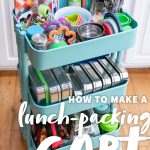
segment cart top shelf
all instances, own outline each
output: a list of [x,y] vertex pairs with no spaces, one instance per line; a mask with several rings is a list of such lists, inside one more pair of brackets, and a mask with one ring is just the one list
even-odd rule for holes
[[130,48],[134,46],[136,37],[137,26],[137,22],[132,18],[130,17],[132,20],[132,25],[133,29],[128,31],[122,32],[108,36],[106,36],[91,40],[66,46],[60,48],[45,50],[46,51],[41,50],[37,50],[33,47],[28,38],[25,34],[21,34],[21,30],[16,31],[17,39],[20,44],[19,50],[22,50],[22,45],[24,45],[24,48],[28,55],[31,62],[34,67],[40,69],[40,70],[44,70],[52,68],[69,64],[96,57],[125,50]]

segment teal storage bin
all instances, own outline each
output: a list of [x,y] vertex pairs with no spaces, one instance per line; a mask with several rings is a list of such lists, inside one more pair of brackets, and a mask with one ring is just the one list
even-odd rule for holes
[[[31,115],[31,110],[34,115],[40,114],[48,116],[55,113],[58,117],[60,105],[61,103],[54,104],[49,106],[40,106],[36,104],[30,92],[29,82],[28,80],[29,76],[28,69],[28,58],[33,66],[33,67],[37,68],[41,70],[44,70],[73,63],[97,57],[108,54],[114,54],[119,52],[117,58],[119,62],[121,59],[121,52],[134,46],[136,38],[137,28],[138,25],[136,21],[127,14],[132,20],[132,24],[133,29],[129,31],[122,32],[108,36],[106,36],[91,40],[59,48],[46,50],[47,51],[36,50],[31,44],[27,36],[25,31],[21,31],[16,18],[13,11],[14,22],[16,35],[16,39],[18,48],[19,68],[18,67],[19,74],[21,93],[23,102],[26,101],[28,102],[27,112],[25,113]],[[100,105],[101,103],[97,103],[93,100],[95,96],[107,96],[108,100],[107,104],[110,103],[110,96],[124,96],[126,92],[127,84],[129,82],[125,82],[124,84],[101,91],[87,95],[92,97],[92,103],[88,104],[82,103],[77,103],[71,104],[68,100],[64,101],[65,105],[65,110],[64,115],[68,115],[90,109]],[[32,138],[30,126],[28,124],[23,128],[21,128],[21,132],[23,136],[27,142],[28,150],[36,150],[34,142]],[[99,136],[92,138],[93,145],[94,149],[99,147]],[[68,0],[60,0],[60,8],[64,7],[68,5]],[[118,136],[120,128],[114,132],[107,134],[114,136]],[[57,149],[60,150],[69,150],[71,146],[67,146]],[[121,144],[118,149],[120,150]],[[111,108],[113,109],[113,104]],[[85,148],[82,149],[85,150]]]
[[[17,36],[21,36],[20,35],[25,37],[25,48],[26,50],[33,67],[37,68],[41,70],[44,70],[52,68],[69,64],[96,57],[125,50],[130,48],[134,46],[136,37],[137,26],[137,22],[133,19],[132,18],[132,23],[133,29],[129,31],[122,32],[108,36],[106,36],[91,40],[79,43],[77,43],[67,46],[59,48],[46,50],[45,51],[41,50],[36,50],[31,44],[25,33],[23,36],[21,31],[19,31]],[[22,42],[20,41],[19,41],[17,42]]]
[[[68,115],[72,114],[86,110],[93,108],[102,104],[102,102],[97,103],[95,99],[95,96],[107,96],[108,101],[106,102],[109,103],[110,103],[110,100],[111,96],[124,96],[126,92],[127,82],[122,85],[108,89],[98,92],[87,95],[92,97],[92,99],[91,103],[76,103],[78,102],[73,103],[69,103],[69,100],[65,101],[64,100],[65,106],[65,108],[64,115]],[[31,109],[34,115],[40,114],[42,115],[46,115],[48,116],[52,114],[56,114],[57,116],[59,115],[60,105],[62,103],[58,103],[47,106],[40,106],[37,104],[35,102],[32,97],[30,91],[29,93],[29,97],[30,101]]]
[[[100,145],[100,141],[99,140],[100,136],[98,136],[90,138],[92,139],[93,147],[94,149],[99,147]],[[106,135],[115,136],[113,137],[118,137],[119,136],[119,132],[121,127],[121,125],[116,131],[105,134]],[[72,145],[67,145],[69,146],[65,146],[57,149],[55,150],[69,150],[71,146]],[[31,136],[31,150],[36,150],[36,147],[32,138]],[[121,144],[120,142],[118,149],[116,150],[121,150]],[[82,149],[82,150],[86,150],[84,145]]]

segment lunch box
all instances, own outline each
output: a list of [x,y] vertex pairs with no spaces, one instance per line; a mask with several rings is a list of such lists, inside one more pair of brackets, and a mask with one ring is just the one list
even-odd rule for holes
[[[31,90],[34,95],[36,99],[39,104],[46,103],[44,102],[46,98],[46,91],[45,86],[41,81],[38,75],[32,66],[29,67],[30,82]],[[56,79],[51,71],[52,70],[46,70],[48,71],[43,71],[41,72],[46,81],[49,88],[50,98],[49,96],[50,102],[51,103],[55,103],[59,101],[61,101],[61,89]]]
[[68,77],[67,76],[64,70],[62,69],[64,68],[59,67],[57,68],[55,68],[51,69],[54,74],[54,76],[55,76],[57,80],[59,85],[60,85],[61,89],[61,98],[62,100],[66,99],[70,96],[72,96],[72,84]]
[[73,91],[73,95],[77,97],[78,96],[82,96],[83,94],[83,89],[82,88],[75,77],[74,76],[73,74],[69,74],[70,79],[71,79]]
[[[127,70],[122,67],[119,63],[110,57],[106,56],[102,58],[98,58],[91,60],[89,60],[85,62],[81,62],[76,64],[69,65],[63,68],[64,67],[59,67],[43,71],[37,71],[37,70],[32,68],[31,66],[29,67],[30,77],[31,91],[33,92],[36,99],[39,104],[45,104],[43,103],[47,96],[47,91],[45,86],[47,85],[48,87],[48,94],[50,103],[54,103],[62,101],[67,99],[71,96],[82,96],[87,94],[92,93],[109,88],[113,86],[119,85],[127,81],[128,79],[128,75]],[[46,81],[46,85],[44,84],[43,84],[42,80]],[[38,76],[38,72],[41,72]]]
[[[42,71],[41,72],[43,78],[46,82],[49,90],[49,99],[50,103],[55,103],[68,98],[70,96],[72,96],[72,84],[68,77],[63,69],[64,68],[59,67],[54,69]],[[39,104],[45,104],[46,95],[47,93],[45,85],[42,82],[40,78],[41,78],[36,72],[34,68],[31,65],[29,68],[30,80],[30,82],[31,90],[34,96]]]
[[89,61],[89,63],[92,67],[93,69],[99,77],[101,79],[103,87],[103,89],[106,89],[111,87],[111,79],[108,75],[107,73],[98,62],[94,60],[95,61]]
[[99,63],[102,67],[107,73],[111,79],[111,84],[112,86],[116,86],[120,84],[121,80],[121,79],[118,73],[112,66],[105,58],[101,58],[103,59],[98,59],[98,60]]
[[79,85],[82,89],[84,95],[88,94],[93,92],[93,87],[92,83],[89,78],[80,66],[81,65],[71,65],[69,68],[69,73],[73,74],[72,75],[76,80],[79,84]]
[[94,92],[98,91],[102,89],[102,81],[101,80],[92,68],[88,63],[85,63],[80,65],[81,67],[84,71],[91,81],[93,86],[93,92]]
[[120,75],[121,81],[122,82],[129,80],[128,79],[128,74],[127,70],[123,67],[121,66],[119,62],[114,60],[113,58],[106,56],[107,61],[111,64],[118,73]]

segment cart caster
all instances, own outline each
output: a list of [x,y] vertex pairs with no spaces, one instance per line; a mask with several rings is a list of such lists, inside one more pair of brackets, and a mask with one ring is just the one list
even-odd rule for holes
[[24,136],[22,129],[21,131],[21,128],[19,128],[19,129],[20,133],[23,139],[26,140],[25,134]]

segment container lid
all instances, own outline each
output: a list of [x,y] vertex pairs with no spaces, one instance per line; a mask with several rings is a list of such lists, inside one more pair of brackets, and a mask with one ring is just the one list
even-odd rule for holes
[[27,34],[32,37],[33,35],[37,34],[41,34],[45,31],[44,30],[41,26],[37,25],[34,25],[30,26],[27,30]]
[[105,30],[104,32],[106,36],[108,35],[112,35],[113,33],[113,32],[110,26],[105,22],[102,23],[102,24]]
[[[119,125],[119,123],[117,123],[111,124],[111,122],[109,123],[100,123],[99,125],[100,129],[101,129],[106,132],[112,132],[118,129]],[[105,122],[108,122],[110,119],[111,121],[112,115],[113,114],[107,114],[110,115],[106,117]],[[102,115],[102,117],[103,117],[103,116]]]
[[121,26],[125,26],[128,25],[128,27],[131,23],[131,19],[123,13],[118,13],[116,14],[121,24]]
[[102,115],[107,114],[110,112],[110,106],[108,105],[101,105],[99,106],[95,108],[94,107],[94,112],[98,114],[98,115]]

